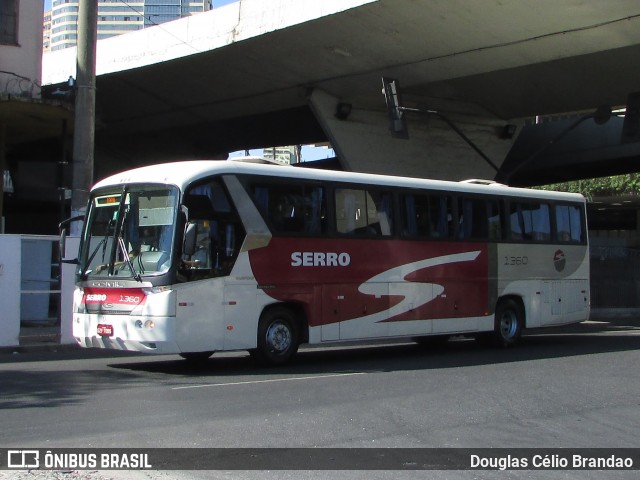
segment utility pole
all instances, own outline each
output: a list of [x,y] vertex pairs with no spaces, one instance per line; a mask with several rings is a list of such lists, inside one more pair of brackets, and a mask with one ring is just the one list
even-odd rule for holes
[[[71,216],[83,215],[86,211],[89,192],[93,182],[95,125],[96,69],[97,13],[98,0],[79,0],[78,23],[77,56],[75,113],[73,148],[73,167]],[[79,222],[74,222],[71,227],[71,235],[80,235],[80,227]]]

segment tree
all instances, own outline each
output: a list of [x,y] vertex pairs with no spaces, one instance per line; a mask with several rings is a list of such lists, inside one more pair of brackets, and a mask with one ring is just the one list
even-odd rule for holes
[[640,195],[640,173],[631,173],[622,175],[582,180],[578,180],[561,183],[542,186],[540,188],[544,190],[552,190],[577,193],[580,193],[589,199],[596,197],[622,195]]

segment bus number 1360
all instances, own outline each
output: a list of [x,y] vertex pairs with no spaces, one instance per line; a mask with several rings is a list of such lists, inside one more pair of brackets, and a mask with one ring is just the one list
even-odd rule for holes
[[514,266],[527,265],[528,263],[528,257],[526,256],[505,256],[505,260],[504,265],[507,266]]

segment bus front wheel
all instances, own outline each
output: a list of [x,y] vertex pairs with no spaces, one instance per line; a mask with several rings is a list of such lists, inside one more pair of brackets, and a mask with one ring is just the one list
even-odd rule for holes
[[493,336],[496,344],[502,347],[508,347],[515,344],[520,337],[524,324],[524,315],[521,306],[515,301],[511,299],[507,299],[500,302],[496,308],[495,317],[495,323]]
[[257,349],[253,354],[260,360],[272,365],[280,365],[285,363],[291,359],[297,351],[299,344],[298,334],[296,321],[291,311],[285,308],[274,308],[263,313],[259,321],[258,330]]

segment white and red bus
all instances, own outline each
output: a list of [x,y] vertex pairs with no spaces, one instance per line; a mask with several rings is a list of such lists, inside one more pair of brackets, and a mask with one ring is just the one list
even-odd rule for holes
[[385,338],[421,338],[467,334],[491,338],[504,347],[516,343],[523,329],[568,324],[589,318],[589,261],[584,197],[580,195],[523,189],[478,182],[449,182],[227,161],[193,161],[143,167],[109,177],[93,187],[82,232],[73,307],[73,335],[81,346],[206,358],[216,351],[246,350],[268,362],[279,364],[292,358],[301,343],[317,344]]

